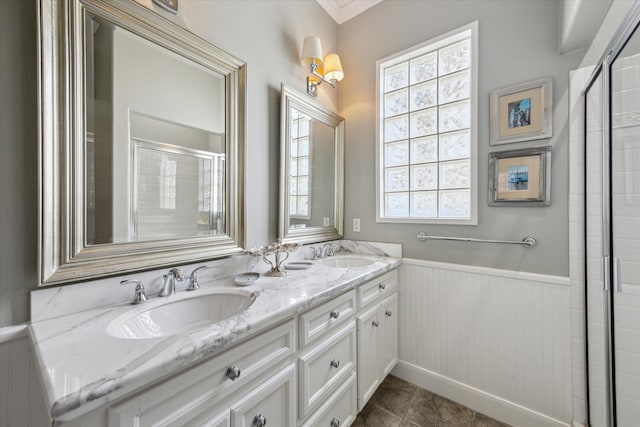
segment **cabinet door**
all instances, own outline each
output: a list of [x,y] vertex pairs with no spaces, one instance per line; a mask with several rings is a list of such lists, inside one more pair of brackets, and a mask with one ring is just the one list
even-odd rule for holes
[[391,371],[397,362],[398,358],[398,294],[396,292],[388,298],[381,302],[380,313],[381,323],[380,327],[381,331],[380,338],[380,366],[381,370],[380,377],[382,379]]
[[226,409],[219,415],[212,419],[207,420],[203,423],[197,423],[201,427],[230,427],[230,413],[228,409]]
[[357,368],[358,376],[358,410],[361,410],[375,391],[380,381],[379,370],[380,317],[379,312],[380,304],[376,304],[357,318],[358,364]]
[[285,368],[259,385],[239,401],[233,404],[231,408],[231,427],[260,427],[265,426],[294,427],[296,422],[295,411],[296,406],[295,385],[295,364],[292,363]]
[[300,356],[298,363],[299,383],[299,415],[302,420],[327,399],[337,386],[344,381],[354,369],[356,364],[356,336],[355,323],[353,319],[348,325],[336,334],[332,335],[311,350]]

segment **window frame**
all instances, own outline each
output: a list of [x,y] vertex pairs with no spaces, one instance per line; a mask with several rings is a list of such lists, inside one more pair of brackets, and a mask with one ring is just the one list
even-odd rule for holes
[[[478,149],[477,145],[478,121],[477,117],[478,105],[478,20],[469,24],[379,60],[376,63],[376,179],[376,222],[381,223],[449,224],[468,225],[477,225],[478,221]],[[426,218],[394,217],[384,216],[385,183],[384,162],[384,76],[382,72],[383,66],[392,66],[396,64],[458,42],[470,38],[471,52],[470,79],[470,158],[470,216],[466,218]],[[424,48],[425,52],[418,52]]]
[[[288,142],[289,146],[289,161],[294,157],[297,163],[296,168],[296,175],[292,175],[290,164],[288,168],[289,174],[289,179],[296,178],[296,191],[294,195],[289,187],[289,202],[293,196],[297,198],[304,195],[298,194],[299,185],[298,178],[307,176],[307,214],[300,214],[297,209],[294,215],[289,210],[289,215],[290,219],[307,220],[311,220],[311,201],[312,179],[312,161],[313,147],[312,143],[313,127],[313,121],[310,116],[296,109],[299,118],[290,120],[293,122],[297,120],[297,132],[296,136],[290,135]],[[306,156],[301,156],[299,150],[299,141],[306,137],[308,141],[308,152]],[[299,174],[299,160],[304,157],[307,157],[307,174],[303,175]],[[301,136],[300,131],[300,122],[303,118],[308,121],[307,134]],[[291,156],[291,143],[295,140],[297,148],[296,151],[297,156]],[[296,199],[296,208],[299,208],[298,199]]]

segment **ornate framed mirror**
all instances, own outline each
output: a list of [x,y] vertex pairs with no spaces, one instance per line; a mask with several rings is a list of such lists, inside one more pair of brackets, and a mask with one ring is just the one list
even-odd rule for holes
[[343,230],[344,145],[344,119],[313,99],[282,84],[281,117],[280,208],[279,237],[285,242],[309,243],[342,238]]
[[242,252],[244,244],[244,176],[246,72],[245,63],[134,1],[71,0],[67,1],[41,0],[39,8],[40,114],[39,285],[50,285],[220,257]]

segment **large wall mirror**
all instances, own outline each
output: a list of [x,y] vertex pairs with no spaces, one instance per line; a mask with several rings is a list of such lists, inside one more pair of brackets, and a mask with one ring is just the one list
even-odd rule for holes
[[280,190],[280,238],[286,242],[308,243],[341,238],[343,233],[343,173],[344,119],[309,97],[282,84],[282,88]]
[[246,68],[243,62],[133,1],[114,0],[107,3],[96,0],[42,1],[39,13],[41,77],[40,92],[41,166],[40,205],[40,285],[54,284],[219,257],[241,252],[244,245],[244,188],[245,86]]

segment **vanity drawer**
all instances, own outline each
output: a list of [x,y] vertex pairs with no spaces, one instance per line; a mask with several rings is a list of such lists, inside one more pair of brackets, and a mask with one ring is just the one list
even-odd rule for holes
[[299,372],[299,418],[303,419],[323,402],[324,402],[337,386],[354,371],[356,358],[356,334],[355,321],[351,321],[344,328],[307,352],[299,358],[298,366]]
[[303,348],[317,339],[327,332],[335,329],[351,320],[355,312],[356,302],[355,291],[351,290],[345,294],[331,300],[313,309],[306,312],[299,317],[300,347]]
[[340,427],[350,426],[355,420],[357,412],[357,403],[356,374],[354,371],[343,384],[339,388],[313,415],[309,417],[301,427],[331,427],[333,422]]
[[359,286],[357,290],[358,294],[358,309],[361,309],[378,300],[396,291],[397,287],[397,274],[395,270],[379,277],[363,285]]
[[[245,385],[249,385],[253,380],[295,353],[295,321],[291,320],[266,332],[215,357],[115,405],[109,409],[109,423],[110,427],[119,426],[184,425],[199,414],[212,410],[218,402]],[[239,368],[239,376],[232,380],[233,374],[227,374],[228,368]]]

